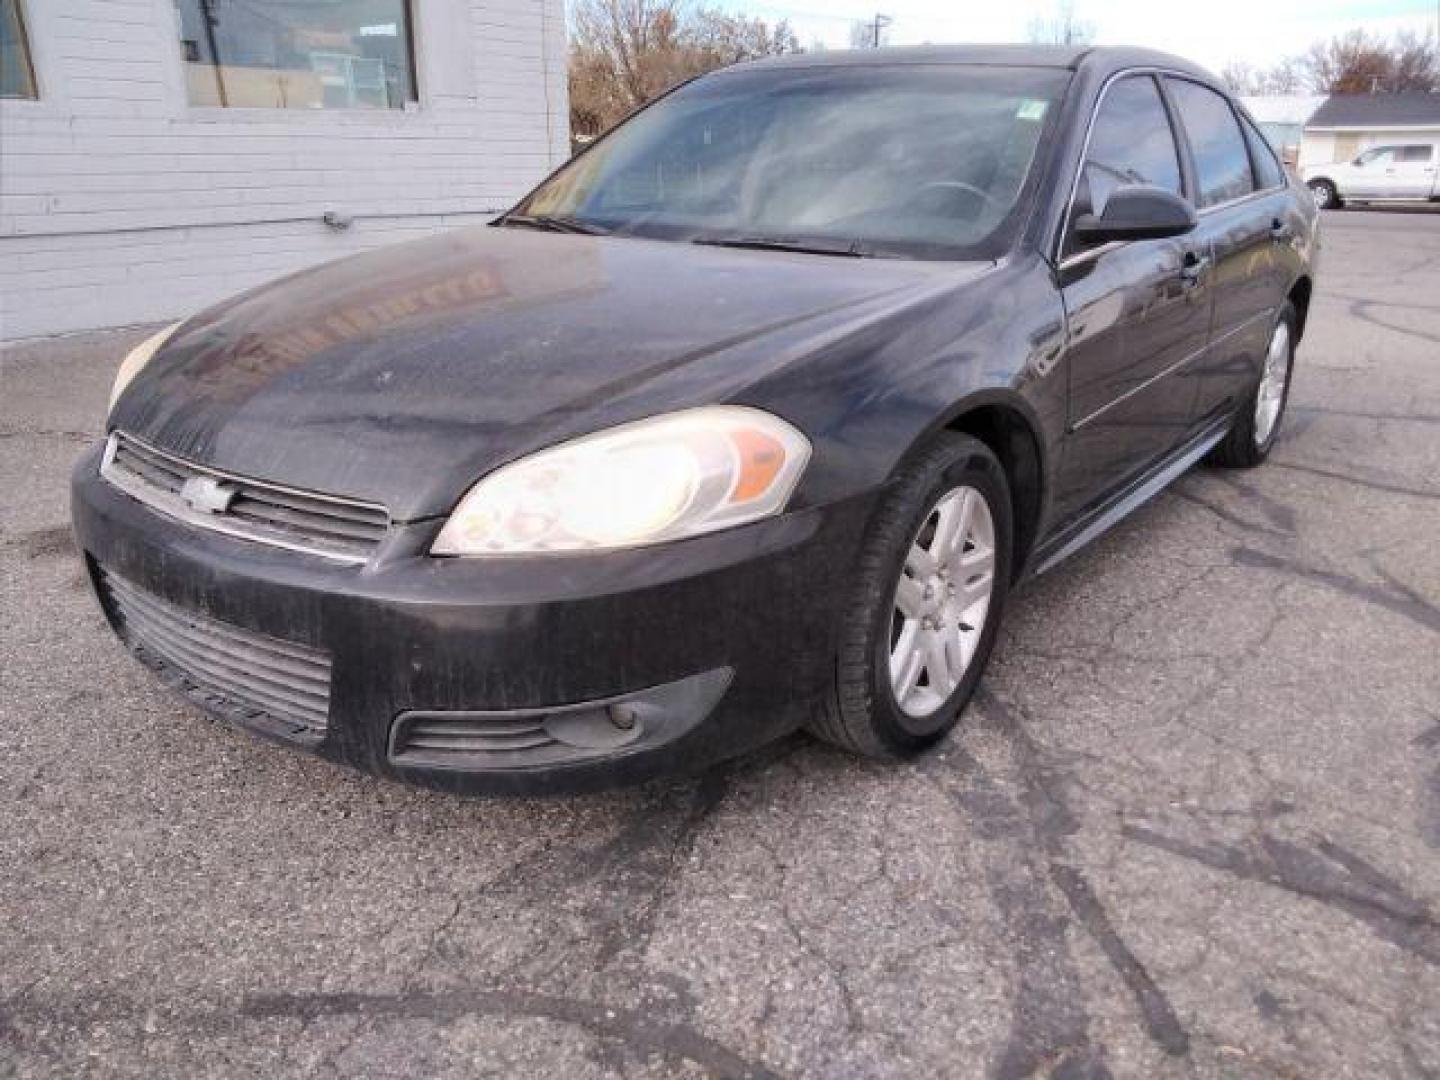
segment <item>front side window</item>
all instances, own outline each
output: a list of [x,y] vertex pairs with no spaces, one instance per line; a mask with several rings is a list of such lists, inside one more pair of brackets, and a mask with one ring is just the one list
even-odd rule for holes
[[37,88],[24,19],[19,0],[0,0],[0,98],[36,99]]
[[1184,79],[1168,79],[1167,84],[1174,99],[1192,149],[1199,188],[1197,204],[1203,208],[1239,198],[1254,190],[1249,153],[1234,113],[1225,97],[1207,87]]
[[1106,92],[1094,120],[1081,179],[1080,199],[1084,204],[1080,212],[1102,213],[1110,194],[1116,187],[1127,184],[1150,184],[1177,194],[1183,194],[1178,151],[1167,113],[1154,80],[1149,75],[1127,77],[1111,85]]
[[684,87],[625,122],[521,202],[512,215],[561,218],[607,233],[694,242],[783,241],[854,253],[927,258],[994,257],[1013,235],[1030,189],[1032,167],[1071,76],[1059,70],[948,65],[816,66],[720,73]]
[[1413,164],[1418,163],[1427,163],[1431,161],[1433,156],[1433,147],[1429,145],[1412,145],[1399,148],[1397,160],[1401,163]]
[[416,98],[410,27],[410,0],[176,0],[180,15],[180,42],[190,104],[204,106],[313,109],[330,108],[361,109],[400,109]]

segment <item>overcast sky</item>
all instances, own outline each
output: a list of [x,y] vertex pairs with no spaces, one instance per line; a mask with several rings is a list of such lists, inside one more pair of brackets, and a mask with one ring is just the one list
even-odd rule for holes
[[[1438,0],[1207,0],[1183,4],[1168,0],[1073,0],[1076,18],[1095,24],[1098,44],[1147,46],[1177,53],[1217,71],[1233,60],[1264,67],[1283,56],[1304,51],[1310,43],[1358,27],[1387,34],[1401,28],[1436,29]],[[722,7],[772,20],[787,17],[804,45],[818,40],[835,49],[848,46],[851,23],[881,11],[892,17],[891,40],[894,45],[960,42],[998,42],[1024,40],[1028,24],[1036,16],[1053,17],[1058,0],[795,0],[794,4],[779,0],[723,0]]]

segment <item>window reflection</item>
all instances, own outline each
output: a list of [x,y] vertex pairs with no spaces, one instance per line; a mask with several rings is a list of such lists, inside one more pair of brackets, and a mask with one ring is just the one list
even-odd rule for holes
[[36,99],[37,89],[23,14],[18,0],[0,0],[0,97],[7,98]]
[[400,108],[415,99],[409,0],[179,0],[182,54],[185,64],[189,100],[192,105],[228,107],[377,109]]

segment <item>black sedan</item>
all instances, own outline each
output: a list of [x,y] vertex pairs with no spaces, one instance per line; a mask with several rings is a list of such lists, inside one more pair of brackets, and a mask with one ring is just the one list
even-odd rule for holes
[[912,755],[945,736],[978,684],[1013,584],[1054,565],[1203,458],[1231,467],[1260,464],[1274,444],[1310,302],[1317,244],[1316,211],[1242,109],[1206,73],[1174,57],[1130,50],[982,47],[825,54],[743,65],[688,83],[626,121],[494,222],[303,272],[188,319],[138,347],[123,362],[104,439],[74,472],[72,517],[91,580],[113,628],[143,662],[214,715],[339,761],[454,791],[571,791],[695,769],[802,727],[867,755]]

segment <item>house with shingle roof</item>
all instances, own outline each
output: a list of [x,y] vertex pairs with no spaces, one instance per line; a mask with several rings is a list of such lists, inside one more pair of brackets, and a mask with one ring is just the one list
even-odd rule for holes
[[1440,146],[1440,93],[1386,94],[1331,94],[1304,125],[1299,164],[1302,168],[1334,162],[1348,162],[1364,151],[1376,147],[1395,144],[1428,144]]

